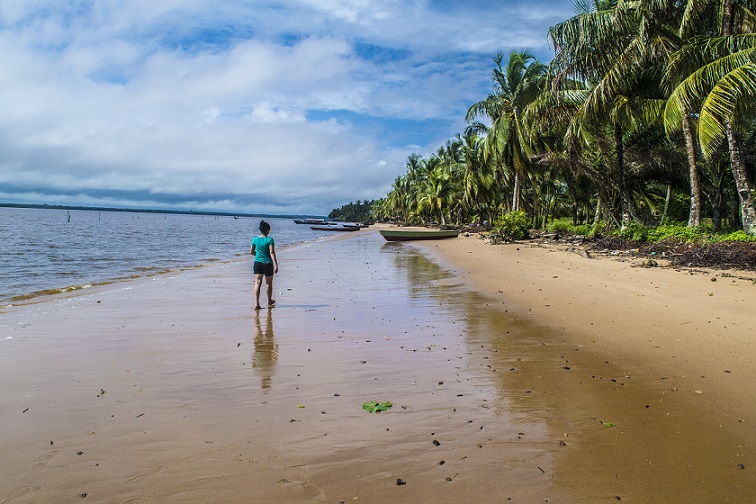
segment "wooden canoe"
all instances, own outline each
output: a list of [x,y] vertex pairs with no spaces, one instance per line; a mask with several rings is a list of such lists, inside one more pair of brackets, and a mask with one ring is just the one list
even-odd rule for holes
[[356,231],[360,229],[359,225],[332,224],[331,224],[323,225],[310,226],[310,229],[314,230],[327,231]]
[[426,240],[432,240],[458,237],[459,231],[455,230],[379,230],[380,234],[388,241],[403,241]]

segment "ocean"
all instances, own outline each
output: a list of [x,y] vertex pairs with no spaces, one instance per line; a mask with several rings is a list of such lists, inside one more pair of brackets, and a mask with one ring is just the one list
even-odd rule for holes
[[[69,211],[58,209],[0,208],[0,308],[32,301],[44,296],[82,289],[97,285],[185,269],[220,261],[230,261],[248,255],[251,238],[259,233],[258,228],[261,218],[183,214],[85,210],[73,210]],[[272,225],[271,234],[278,248],[323,238],[325,233],[311,230],[309,226],[296,224],[289,218],[262,217]]]

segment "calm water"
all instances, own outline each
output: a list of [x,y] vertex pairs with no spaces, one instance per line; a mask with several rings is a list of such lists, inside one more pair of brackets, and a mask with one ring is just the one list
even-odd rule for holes
[[[248,254],[251,238],[258,233],[259,218],[230,217],[127,212],[71,211],[69,223],[66,210],[0,208],[0,307],[38,297],[126,278],[132,278],[219,261],[228,261]],[[323,233],[310,230],[308,226],[295,224],[291,219],[265,218],[269,223],[278,248],[324,237]]]

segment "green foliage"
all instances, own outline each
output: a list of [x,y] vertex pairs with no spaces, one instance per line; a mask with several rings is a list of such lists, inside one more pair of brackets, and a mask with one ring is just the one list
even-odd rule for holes
[[727,234],[712,236],[711,241],[716,242],[726,241],[745,242],[756,242],[756,236],[746,234],[744,231],[740,230],[735,232]]
[[566,219],[560,219],[554,221],[548,225],[546,229],[551,232],[570,233],[570,229],[574,226]]
[[648,237],[649,229],[641,224],[636,222],[632,222],[623,228],[616,231],[616,234],[621,237],[626,239],[635,241],[644,242],[648,241]]
[[548,231],[566,234],[592,237],[594,234],[594,227],[588,224],[573,225],[571,219],[563,219],[556,220],[547,226]]
[[589,237],[593,237],[595,233],[595,229],[594,226],[587,224],[582,224],[584,225],[573,226],[571,230],[571,234]]
[[710,226],[690,227],[682,223],[672,224],[664,224],[654,228],[648,228],[636,223],[632,223],[622,230],[616,231],[615,234],[624,238],[635,241],[652,243],[656,243],[669,240],[687,243],[702,243],[709,242],[713,243],[730,241],[747,242],[756,242],[756,236],[750,235],[741,230],[730,233],[713,233]]
[[366,200],[362,201],[352,202],[337,209],[332,210],[328,215],[328,219],[335,219],[344,221],[361,222],[371,221],[374,219],[373,214],[373,207],[376,201],[370,201]]
[[507,213],[497,218],[493,228],[492,233],[505,240],[519,240],[529,237],[529,222],[525,211],[516,211]]
[[669,205],[667,216],[662,220],[661,224],[674,224],[687,225],[690,211],[690,194],[686,191],[675,191]]
[[647,241],[652,242],[659,242],[665,240],[672,239],[688,243],[693,242],[699,242],[705,239],[708,235],[707,229],[702,227],[689,227],[683,224],[664,224],[652,229],[648,230]]
[[667,240],[671,240],[689,243],[705,241],[711,233],[710,229],[703,227],[688,227],[687,225],[678,223],[674,224],[665,224],[655,227],[646,227],[638,223],[633,222],[621,230],[615,231],[617,235],[630,240],[642,242],[656,243]]

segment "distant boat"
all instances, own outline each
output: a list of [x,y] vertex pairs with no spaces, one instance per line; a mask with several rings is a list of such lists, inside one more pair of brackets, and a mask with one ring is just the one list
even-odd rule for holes
[[321,225],[316,225],[309,227],[313,230],[330,231],[357,231],[362,227],[358,224],[348,223],[328,223]]
[[457,230],[379,230],[380,234],[388,241],[404,241],[427,240],[432,240],[458,237],[459,231]]
[[324,225],[328,222],[324,219],[307,218],[305,219],[294,219],[294,222],[297,224],[320,225]]

